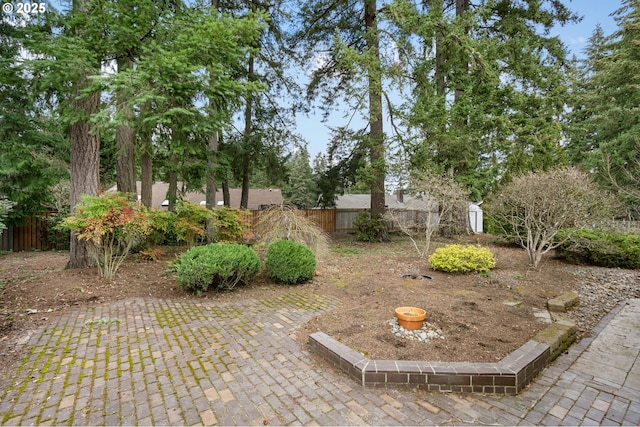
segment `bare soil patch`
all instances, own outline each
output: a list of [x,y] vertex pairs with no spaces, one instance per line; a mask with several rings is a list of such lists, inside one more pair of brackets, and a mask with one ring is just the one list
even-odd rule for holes
[[[391,243],[369,244],[354,242],[349,238],[334,239],[330,256],[320,262],[316,278],[311,283],[295,286],[274,285],[263,273],[249,286],[239,287],[231,292],[205,294],[202,298],[224,302],[269,298],[290,292],[332,295],[340,299],[340,308],[315,318],[297,330],[296,339],[305,344],[309,333],[322,331],[374,359],[390,359],[485,362],[497,361],[529,340],[546,325],[535,318],[533,309],[544,309],[547,300],[566,291],[578,289],[578,280],[572,272],[577,268],[548,257],[538,269],[528,269],[526,253],[521,249],[492,243],[490,236],[468,238],[468,242],[489,244],[498,261],[496,269],[489,275],[458,275],[431,271],[426,260],[419,259],[406,239],[395,238]],[[199,300],[179,286],[172,274],[167,274],[168,264],[181,249],[162,248],[163,254],[158,261],[144,261],[134,254],[124,263],[115,280],[107,281],[99,278],[95,269],[65,270],[69,252],[35,252],[0,255],[0,369],[16,359],[14,342],[29,330],[45,324],[74,306],[101,304],[132,297],[149,297]],[[393,316],[395,307],[414,306],[427,310],[427,321],[441,329],[444,337],[427,343],[412,342],[395,337],[387,323]],[[434,278],[417,280],[401,276],[413,273],[427,274]],[[506,301],[522,301],[522,307],[505,305]]]

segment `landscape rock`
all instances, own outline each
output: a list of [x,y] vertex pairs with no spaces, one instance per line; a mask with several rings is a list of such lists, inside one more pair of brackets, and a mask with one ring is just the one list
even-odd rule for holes
[[417,341],[427,343],[434,339],[445,339],[441,329],[425,321],[422,328],[415,330],[408,330],[402,327],[398,323],[397,318],[392,318],[387,322],[391,327],[391,332],[397,337],[413,341]]

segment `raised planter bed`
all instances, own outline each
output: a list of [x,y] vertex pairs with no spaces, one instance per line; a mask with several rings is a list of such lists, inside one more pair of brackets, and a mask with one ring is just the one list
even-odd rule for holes
[[570,321],[564,319],[550,325],[531,340],[497,363],[440,362],[391,360],[373,360],[337,341],[322,331],[309,335],[309,344],[312,352],[342,371],[365,387],[396,387],[422,389],[432,391],[512,395],[520,392],[550,363],[575,340],[576,326]]

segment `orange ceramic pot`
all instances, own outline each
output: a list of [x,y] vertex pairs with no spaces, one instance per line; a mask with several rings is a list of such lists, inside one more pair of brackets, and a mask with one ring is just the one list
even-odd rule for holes
[[408,330],[416,330],[421,328],[426,317],[426,311],[422,309],[414,307],[400,307],[395,309],[395,313],[398,320],[399,325],[404,328]]

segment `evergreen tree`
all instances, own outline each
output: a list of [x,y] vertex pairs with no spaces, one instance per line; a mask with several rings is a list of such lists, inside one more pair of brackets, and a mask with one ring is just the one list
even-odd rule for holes
[[313,159],[313,175],[318,191],[317,205],[322,208],[332,208],[336,206],[335,202],[337,197],[341,179],[338,169],[331,166],[325,154],[320,153]]
[[[55,118],[65,126],[70,142],[70,205],[72,209],[81,201],[81,195],[97,195],[99,188],[100,137],[97,127],[91,120],[92,115],[98,113],[100,106],[100,90],[92,85],[91,76],[99,74],[105,49],[101,27],[91,20],[99,14],[100,6],[91,0],[75,0],[67,13],[59,14],[52,10],[45,15],[45,21],[40,26],[30,26],[31,32],[21,40],[29,54],[29,59],[23,61],[39,92],[46,95],[56,105]],[[94,264],[93,258],[89,255],[86,243],[71,235],[69,268],[85,267]]]
[[[213,116],[199,100],[215,97],[224,99],[228,105],[238,105],[245,93],[260,91],[260,84],[238,80],[235,73],[259,36],[263,26],[263,19],[254,13],[243,18],[221,17],[206,8],[186,8],[182,2],[106,2],[90,0],[76,0],[69,11],[60,14],[51,10],[41,31],[31,27],[31,34],[21,40],[33,57],[24,62],[37,87],[36,91],[55,102],[55,118],[68,129],[71,145],[71,206],[76,205],[81,194],[97,195],[99,184],[99,158],[108,152],[100,149],[100,135],[114,135],[128,127],[134,128],[141,136],[147,154],[166,155],[169,172],[179,173],[190,185],[201,185],[208,158],[206,147],[212,129],[220,129],[230,121],[230,113],[225,110]],[[86,266],[91,260],[78,244],[72,244],[70,267]],[[114,74],[101,74],[101,67],[122,59],[135,60],[135,66],[126,66]],[[130,141],[126,141],[128,154],[124,154],[129,167],[131,159]],[[152,146],[151,140],[167,143],[163,146]],[[101,100],[101,92],[107,95]]]
[[242,190],[241,207],[247,208],[249,189],[252,185],[251,177],[260,170],[268,172],[269,180],[277,180],[282,178],[282,158],[287,146],[300,142],[300,138],[292,130],[294,126],[293,115],[301,108],[298,94],[299,87],[290,69],[291,50],[287,46],[284,33],[284,29],[290,18],[284,0],[278,0],[268,5],[255,0],[219,0],[220,10],[233,16],[242,16],[248,13],[260,13],[267,17],[266,26],[260,37],[256,42],[254,51],[249,55],[237,75],[250,82],[260,82],[264,87],[264,91],[257,93],[249,93],[245,96],[243,108],[238,113],[238,121],[243,123],[241,129],[229,128],[225,134],[225,143],[221,145],[231,159],[229,163],[235,180],[239,181]]
[[[89,77],[99,73],[101,57],[100,52],[100,46],[97,42],[96,34],[90,32],[89,18],[94,11],[93,5],[89,4],[89,0],[75,0],[73,7],[72,15],[78,19],[78,25],[72,27],[74,31],[73,40],[85,39],[89,41],[85,46],[86,52],[77,74],[73,79],[71,108],[76,117],[72,118],[70,131],[71,147],[70,167],[71,171],[71,191],[70,204],[73,210],[80,202],[82,195],[98,195],[99,184],[100,137],[90,119],[92,115],[98,113],[100,105],[100,91],[91,88]],[[80,268],[90,266],[95,263],[90,255],[87,242],[72,234],[70,248],[70,258],[67,268]],[[68,56],[64,58],[59,57],[55,59],[61,61],[73,59]],[[96,45],[88,44],[95,41]]]
[[480,198],[488,192],[498,177],[504,178],[519,171],[544,168],[563,162],[560,144],[560,121],[566,96],[565,71],[565,50],[558,38],[549,36],[548,32],[553,25],[565,23],[576,19],[560,1],[484,1],[474,4],[462,1],[432,1],[428,3],[398,0],[392,3],[387,13],[398,27],[396,38],[404,67],[398,68],[400,84],[409,84],[412,95],[404,107],[404,120],[411,132],[406,145],[414,168],[435,167],[454,174],[457,180],[472,190],[472,197]]
[[28,72],[24,59],[24,45],[22,41],[31,32],[41,31],[32,21],[18,25],[8,19],[3,19],[0,23],[0,32],[3,36],[0,43],[0,195],[17,203],[10,212],[9,222],[18,223],[26,217],[41,214],[52,201],[50,188],[61,179],[68,177],[67,165],[69,153],[68,147],[63,137],[63,129],[51,114],[53,106],[43,94],[39,92]]
[[[164,146],[145,144],[145,150],[155,152],[156,160],[164,158],[164,171],[174,179],[187,182],[187,189],[202,189],[212,163],[211,140],[211,135],[218,134],[230,123],[232,113],[239,108],[243,97],[262,90],[261,83],[237,79],[237,72],[242,68],[245,57],[252,52],[263,27],[263,18],[257,14],[250,14],[242,18],[220,16],[215,8],[194,8],[178,7],[169,19],[156,24],[154,30],[157,34],[150,43],[139,46],[136,67],[103,78],[101,82],[113,92],[126,91],[128,108],[139,110],[140,117],[136,119],[142,125],[143,135],[154,135]],[[202,105],[201,100],[207,100],[209,104]],[[219,107],[210,108],[213,102]]]
[[[353,110],[361,112],[367,123],[368,131],[365,138],[359,138],[356,146],[359,152],[367,156],[366,169],[362,175],[369,185],[371,194],[371,210],[374,215],[383,214],[385,209],[386,142],[383,130],[383,85],[385,69],[380,51],[381,32],[379,18],[380,14],[376,0],[364,0],[360,2],[325,0],[317,0],[303,4],[300,10],[301,27],[295,39],[305,64],[315,62],[319,65],[313,72],[308,89],[310,99],[320,94],[325,108],[331,108],[337,100],[346,98],[347,102],[353,105]],[[321,49],[329,53],[323,56],[317,54]]]
[[594,80],[594,75],[598,72],[603,60],[607,55],[605,43],[606,37],[601,26],[597,25],[584,50],[585,60],[574,60],[571,77],[571,93],[567,103],[570,110],[568,114],[565,129],[570,140],[566,150],[570,161],[576,165],[580,165],[585,168],[595,167],[593,160],[598,156],[594,156],[598,148],[597,143],[597,134],[595,126],[588,124],[594,121],[596,116],[606,109],[606,105],[601,105],[598,95],[598,89]]
[[363,148],[366,135],[364,130],[356,132],[343,127],[333,129],[327,153],[319,155],[314,159],[314,175],[318,190],[318,202],[321,207],[326,208],[335,207],[335,201],[338,195],[350,192],[355,187],[366,193],[363,187],[368,187],[367,177],[362,175],[368,171],[367,162],[367,151]]
[[[575,83],[571,105],[572,111],[568,128],[568,134],[570,138],[569,149],[574,160],[597,172],[598,179],[626,196],[635,194],[624,189],[637,189],[639,180],[628,172],[634,170],[640,158],[640,4],[633,0],[624,0],[621,7],[613,14],[619,29],[609,36],[604,36],[601,29],[597,27],[591,38],[586,51],[587,57],[580,65],[580,73]],[[638,200],[631,196],[630,203],[637,206]]]
[[[162,27],[160,22],[173,16],[180,7],[180,3],[157,2],[152,0],[121,0],[102,3],[100,22],[105,30],[106,57],[105,62],[113,64],[116,72],[120,72],[131,69],[135,66],[141,52],[140,47],[159,37],[158,29]],[[117,113],[114,119],[112,135],[115,143],[116,181],[118,191],[126,193],[136,193],[136,172],[136,142],[135,134],[141,132],[140,128],[135,128],[136,121],[133,107],[127,102],[129,87],[120,87],[117,92],[110,94],[110,99]]]
[[289,178],[287,183],[282,190],[285,203],[299,207],[297,208],[309,209],[315,206],[317,199],[317,194],[316,185],[313,178],[313,172],[310,163],[309,154],[305,146],[296,151],[291,157],[285,165],[289,172]]

